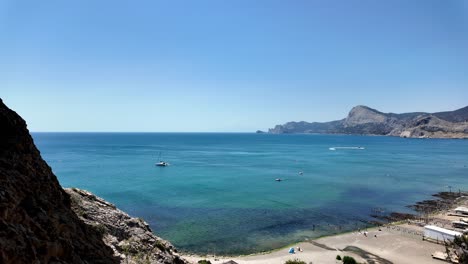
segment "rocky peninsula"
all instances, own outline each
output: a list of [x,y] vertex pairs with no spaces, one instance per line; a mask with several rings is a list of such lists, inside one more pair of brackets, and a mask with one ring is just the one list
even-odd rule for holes
[[277,125],[273,128],[269,129],[268,133],[279,134],[304,133],[335,134],[379,135],[394,136],[413,138],[468,138],[468,106],[454,111],[440,112],[433,113],[417,112],[397,114],[391,113],[384,113],[366,106],[359,105],[351,109],[347,117],[343,119],[334,121],[321,123],[317,122],[310,123],[305,121],[297,122],[291,122],[281,125]]

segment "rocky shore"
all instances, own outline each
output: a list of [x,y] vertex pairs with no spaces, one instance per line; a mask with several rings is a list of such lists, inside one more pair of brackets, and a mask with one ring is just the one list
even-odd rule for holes
[[42,158],[31,137],[24,121],[19,115],[7,107],[0,98],[0,264],[33,263],[148,263],[167,264],[171,263],[182,264],[187,262],[180,258],[171,244],[155,236],[143,220],[133,218],[102,199],[86,191],[75,189],[63,190],[51,169]]
[[71,207],[83,222],[97,230],[101,233],[104,243],[112,249],[115,256],[121,259],[122,263],[166,263],[182,264],[187,263],[177,255],[176,250],[171,243],[154,235],[148,224],[143,219],[130,217],[128,214],[120,210],[110,203],[99,197],[87,191],[74,188],[64,190],[71,196]]
[[373,221],[369,221],[369,224],[376,225],[382,225],[393,222],[397,222],[405,220],[417,220],[424,221],[428,220],[431,216],[439,213],[447,211],[447,210],[460,202],[460,199],[467,199],[468,193],[459,191],[460,192],[440,192],[432,195],[435,199],[429,199],[417,202],[414,204],[406,206],[414,211],[414,213],[399,212],[395,212],[383,213],[375,212],[369,216],[377,219]]

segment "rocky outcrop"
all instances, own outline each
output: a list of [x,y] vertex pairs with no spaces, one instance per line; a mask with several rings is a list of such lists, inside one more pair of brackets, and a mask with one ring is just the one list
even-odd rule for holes
[[343,122],[344,126],[346,127],[351,126],[355,126],[364,124],[375,123],[383,123],[387,121],[387,116],[384,114],[378,111],[365,106],[360,105],[352,108],[347,117]]
[[338,121],[327,122],[321,123],[317,122],[309,123],[304,121],[298,122],[289,122],[283,125],[277,125],[273,128],[268,130],[268,133],[278,134],[309,133],[318,133],[329,134],[336,133],[337,130],[342,129],[343,125],[343,119]]
[[283,125],[278,125],[271,129],[269,129],[269,133],[274,133],[278,134],[287,133],[313,133],[336,134],[387,135],[391,136],[412,137],[451,138],[468,138],[468,107],[463,108],[455,111],[443,112],[428,114],[430,113],[419,112],[398,114],[390,113],[383,113],[366,106],[355,106],[349,113],[345,119],[329,122],[320,123],[316,122],[312,123],[304,122],[289,122]]
[[433,115],[423,115],[410,121],[406,126],[399,129],[394,129],[389,135],[404,137],[434,138],[468,138],[468,123],[463,122],[455,123],[450,122],[441,119]]
[[144,220],[132,217],[117,208],[112,204],[96,196],[91,193],[80,189],[73,188],[64,190],[70,195],[72,208],[80,218],[87,224],[102,232],[104,242],[113,249],[114,255],[124,260],[123,263],[167,263],[182,264],[187,263],[176,254],[176,249],[168,242],[154,235],[149,226]]
[[99,232],[81,221],[71,209],[69,196],[63,191],[51,169],[41,157],[26,127],[26,123],[13,111],[7,108],[0,99],[0,263],[119,263],[119,259],[114,257],[111,248],[105,245]]
[[[16,113],[8,108],[0,98],[0,263],[112,263],[126,263],[126,259],[116,250],[123,249],[128,243],[128,252],[133,253],[141,249],[145,250],[154,246],[159,248],[155,251],[160,257],[151,258],[152,263],[185,263],[176,256],[170,256],[175,251],[169,244],[148,234],[150,230],[143,221],[133,219],[124,214],[111,214],[119,217],[118,222],[115,218],[107,219],[110,215],[105,213],[99,215],[99,210],[86,210],[86,202],[81,203],[81,207],[75,206],[76,198],[70,199],[70,195],[63,190],[51,169],[41,157],[27,129],[25,121]],[[72,209],[73,205],[94,218],[88,221],[82,214],[79,218]],[[117,210],[111,205],[102,200],[95,198],[96,203]],[[122,229],[113,229],[106,224],[114,220]],[[90,201],[92,195],[86,195]],[[116,241],[110,241],[114,236]],[[125,238],[127,242],[118,239]]]

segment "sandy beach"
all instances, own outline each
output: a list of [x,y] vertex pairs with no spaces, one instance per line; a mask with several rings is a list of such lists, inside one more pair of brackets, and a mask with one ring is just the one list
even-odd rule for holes
[[[378,227],[368,229],[365,235],[363,230],[349,233],[335,235],[298,243],[291,246],[295,248],[300,247],[303,251],[292,254],[288,253],[289,247],[265,253],[234,257],[210,256],[182,255],[192,263],[196,263],[202,259],[206,259],[210,261],[214,264],[220,264],[232,260],[240,264],[284,264],[285,261],[296,258],[307,263],[316,263],[331,264],[342,263],[335,259],[338,254],[342,257],[346,255],[354,258],[360,263],[382,263],[387,264],[396,263],[400,264],[429,263],[444,263],[443,261],[437,260],[432,258],[431,254],[437,251],[445,251],[444,245],[423,240],[424,227],[424,223],[405,222],[395,223],[378,228]],[[431,216],[430,224],[435,224],[442,227],[449,228],[450,221],[460,220],[460,216],[454,216],[450,215],[451,209]],[[456,205],[464,205],[468,204],[466,197],[462,202],[458,201]]]
[[[432,259],[431,254],[436,251],[444,251],[443,245],[423,241],[421,237],[404,235],[401,231],[383,228],[381,232],[374,228],[368,230],[367,237],[360,233],[356,232],[326,237],[311,241],[298,243],[293,247],[299,247],[304,251],[293,254],[288,254],[288,248],[275,251],[269,253],[229,258],[221,257],[206,257],[212,263],[223,263],[229,260],[233,260],[240,264],[244,263],[267,264],[282,264],[287,260],[296,258],[304,261],[307,263],[340,263],[335,260],[336,255],[345,256],[345,255],[354,257],[359,263],[441,263],[440,261]],[[192,256],[183,256],[194,263],[204,257]]]

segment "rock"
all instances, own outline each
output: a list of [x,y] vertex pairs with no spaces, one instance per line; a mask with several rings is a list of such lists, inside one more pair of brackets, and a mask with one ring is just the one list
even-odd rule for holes
[[41,157],[26,127],[26,123],[21,117],[4,105],[0,99],[0,219],[0,263],[47,263],[51,262],[64,263],[120,263],[119,259],[114,257],[112,249],[105,245],[100,234],[94,229],[82,222],[70,208],[70,198],[62,189],[51,169]]
[[171,244],[153,235],[147,224],[142,220],[131,218],[110,203],[86,191],[76,189],[64,191],[50,168],[42,158],[27,129],[25,121],[16,113],[8,108],[0,98],[0,263],[103,263],[127,263],[122,250],[122,243],[127,243],[134,254],[129,258],[131,263],[139,261],[138,257],[148,257],[150,263],[187,263],[174,254],[175,250]]
[[177,255],[175,249],[171,243],[160,238],[154,235],[148,224],[142,219],[130,217],[128,214],[118,209],[114,205],[95,195],[90,192],[74,188],[64,190],[71,196],[71,207],[88,226],[93,226],[104,235],[104,241],[114,252],[114,256],[125,259],[125,264],[128,257],[129,263],[136,263],[143,260],[152,263],[178,263],[182,264],[186,262]]
[[353,126],[372,123],[382,123],[386,122],[387,117],[382,113],[368,107],[360,105],[352,108],[347,117],[343,122],[345,126]]
[[400,134],[400,137],[406,138],[411,137],[411,131],[405,130],[406,131],[402,131]]

